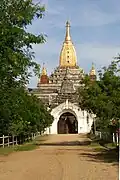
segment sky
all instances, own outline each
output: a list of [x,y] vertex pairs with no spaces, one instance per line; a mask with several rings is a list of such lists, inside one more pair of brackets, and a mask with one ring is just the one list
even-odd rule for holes
[[[71,29],[70,29],[72,40],[76,50],[77,58],[77,64],[87,73],[89,72],[93,61],[95,65],[96,71],[100,70],[103,66],[107,66],[120,51],[120,0],[41,0],[40,3],[46,7],[44,18],[32,21],[32,25],[28,26],[27,30],[37,35],[43,33],[47,36],[45,44],[33,45],[33,50],[35,53],[35,61],[40,64],[41,68],[42,68],[44,62],[47,70],[49,76],[59,64],[59,59],[60,53],[65,36],[65,25],[67,20],[69,20],[71,25]],[[38,78],[34,76],[30,80],[29,87],[34,88],[37,86]],[[34,3],[38,2],[38,0],[33,0]]]

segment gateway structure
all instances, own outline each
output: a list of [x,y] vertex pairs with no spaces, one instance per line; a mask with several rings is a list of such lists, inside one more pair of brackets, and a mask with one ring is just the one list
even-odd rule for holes
[[[51,134],[82,133],[86,133],[90,132],[93,121],[94,116],[93,115],[81,110],[78,103],[78,87],[79,89],[81,85],[80,83],[83,77],[84,77],[84,73],[83,69],[78,66],[77,63],[77,58],[75,48],[71,39],[70,32],[70,24],[67,20],[66,27],[66,33],[62,48],[60,54],[59,65],[55,70],[49,77],[47,74],[47,72],[45,67],[43,67],[38,84],[37,83],[37,88],[33,89],[29,92],[34,94],[44,102],[51,111],[51,115],[53,115],[54,119],[53,123],[52,123],[51,127],[50,127],[46,129],[46,133]],[[92,81],[96,80],[96,75],[94,66],[93,65],[91,71],[90,69],[90,74],[89,74]]]

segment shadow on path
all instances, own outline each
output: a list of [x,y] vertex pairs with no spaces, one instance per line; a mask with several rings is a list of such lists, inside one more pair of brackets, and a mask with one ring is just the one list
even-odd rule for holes
[[88,157],[90,159],[88,161],[100,162],[113,163],[115,163],[112,165],[116,165],[119,161],[119,154],[118,149],[114,148],[114,149],[105,150],[107,149],[102,150],[102,152],[96,153],[98,152],[94,153],[80,153],[79,155],[84,157]]
[[88,139],[88,141],[66,141],[58,142],[44,143],[39,143],[40,146],[80,146],[78,145],[82,146],[89,145],[91,143]]

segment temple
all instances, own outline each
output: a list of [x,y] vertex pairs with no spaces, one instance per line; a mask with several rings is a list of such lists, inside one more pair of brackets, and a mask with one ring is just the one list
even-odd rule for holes
[[[54,122],[53,123],[50,127],[46,129],[46,133],[51,134],[64,134],[68,133],[72,134],[77,133],[86,133],[90,132],[92,124],[94,119],[94,115],[93,115],[81,110],[78,103],[78,87],[79,89],[81,85],[80,83],[84,76],[84,72],[82,68],[77,65],[77,58],[75,48],[72,41],[70,33],[70,24],[67,20],[66,25],[66,32],[64,41],[61,50],[60,54],[59,65],[50,76],[47,75],[47,71],[44,64],[41,72],[39,82],[38,80],[37,88],[33,89],[28,93],[32,93],[42,100],[47,106],[54,118]],[[91,80],[94,81],[96,78],[96,74],[95,69],[93,64],[89,74]]]

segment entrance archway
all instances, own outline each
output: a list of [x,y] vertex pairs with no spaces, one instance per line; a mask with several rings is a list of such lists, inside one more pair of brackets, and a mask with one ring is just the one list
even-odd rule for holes
[[57,124],[57,130],[58,134],[74,134],[78,133],[78,122],[75,116],[74,114],[73,116],[73,114],[69,112],[66,112],[61,115]]

